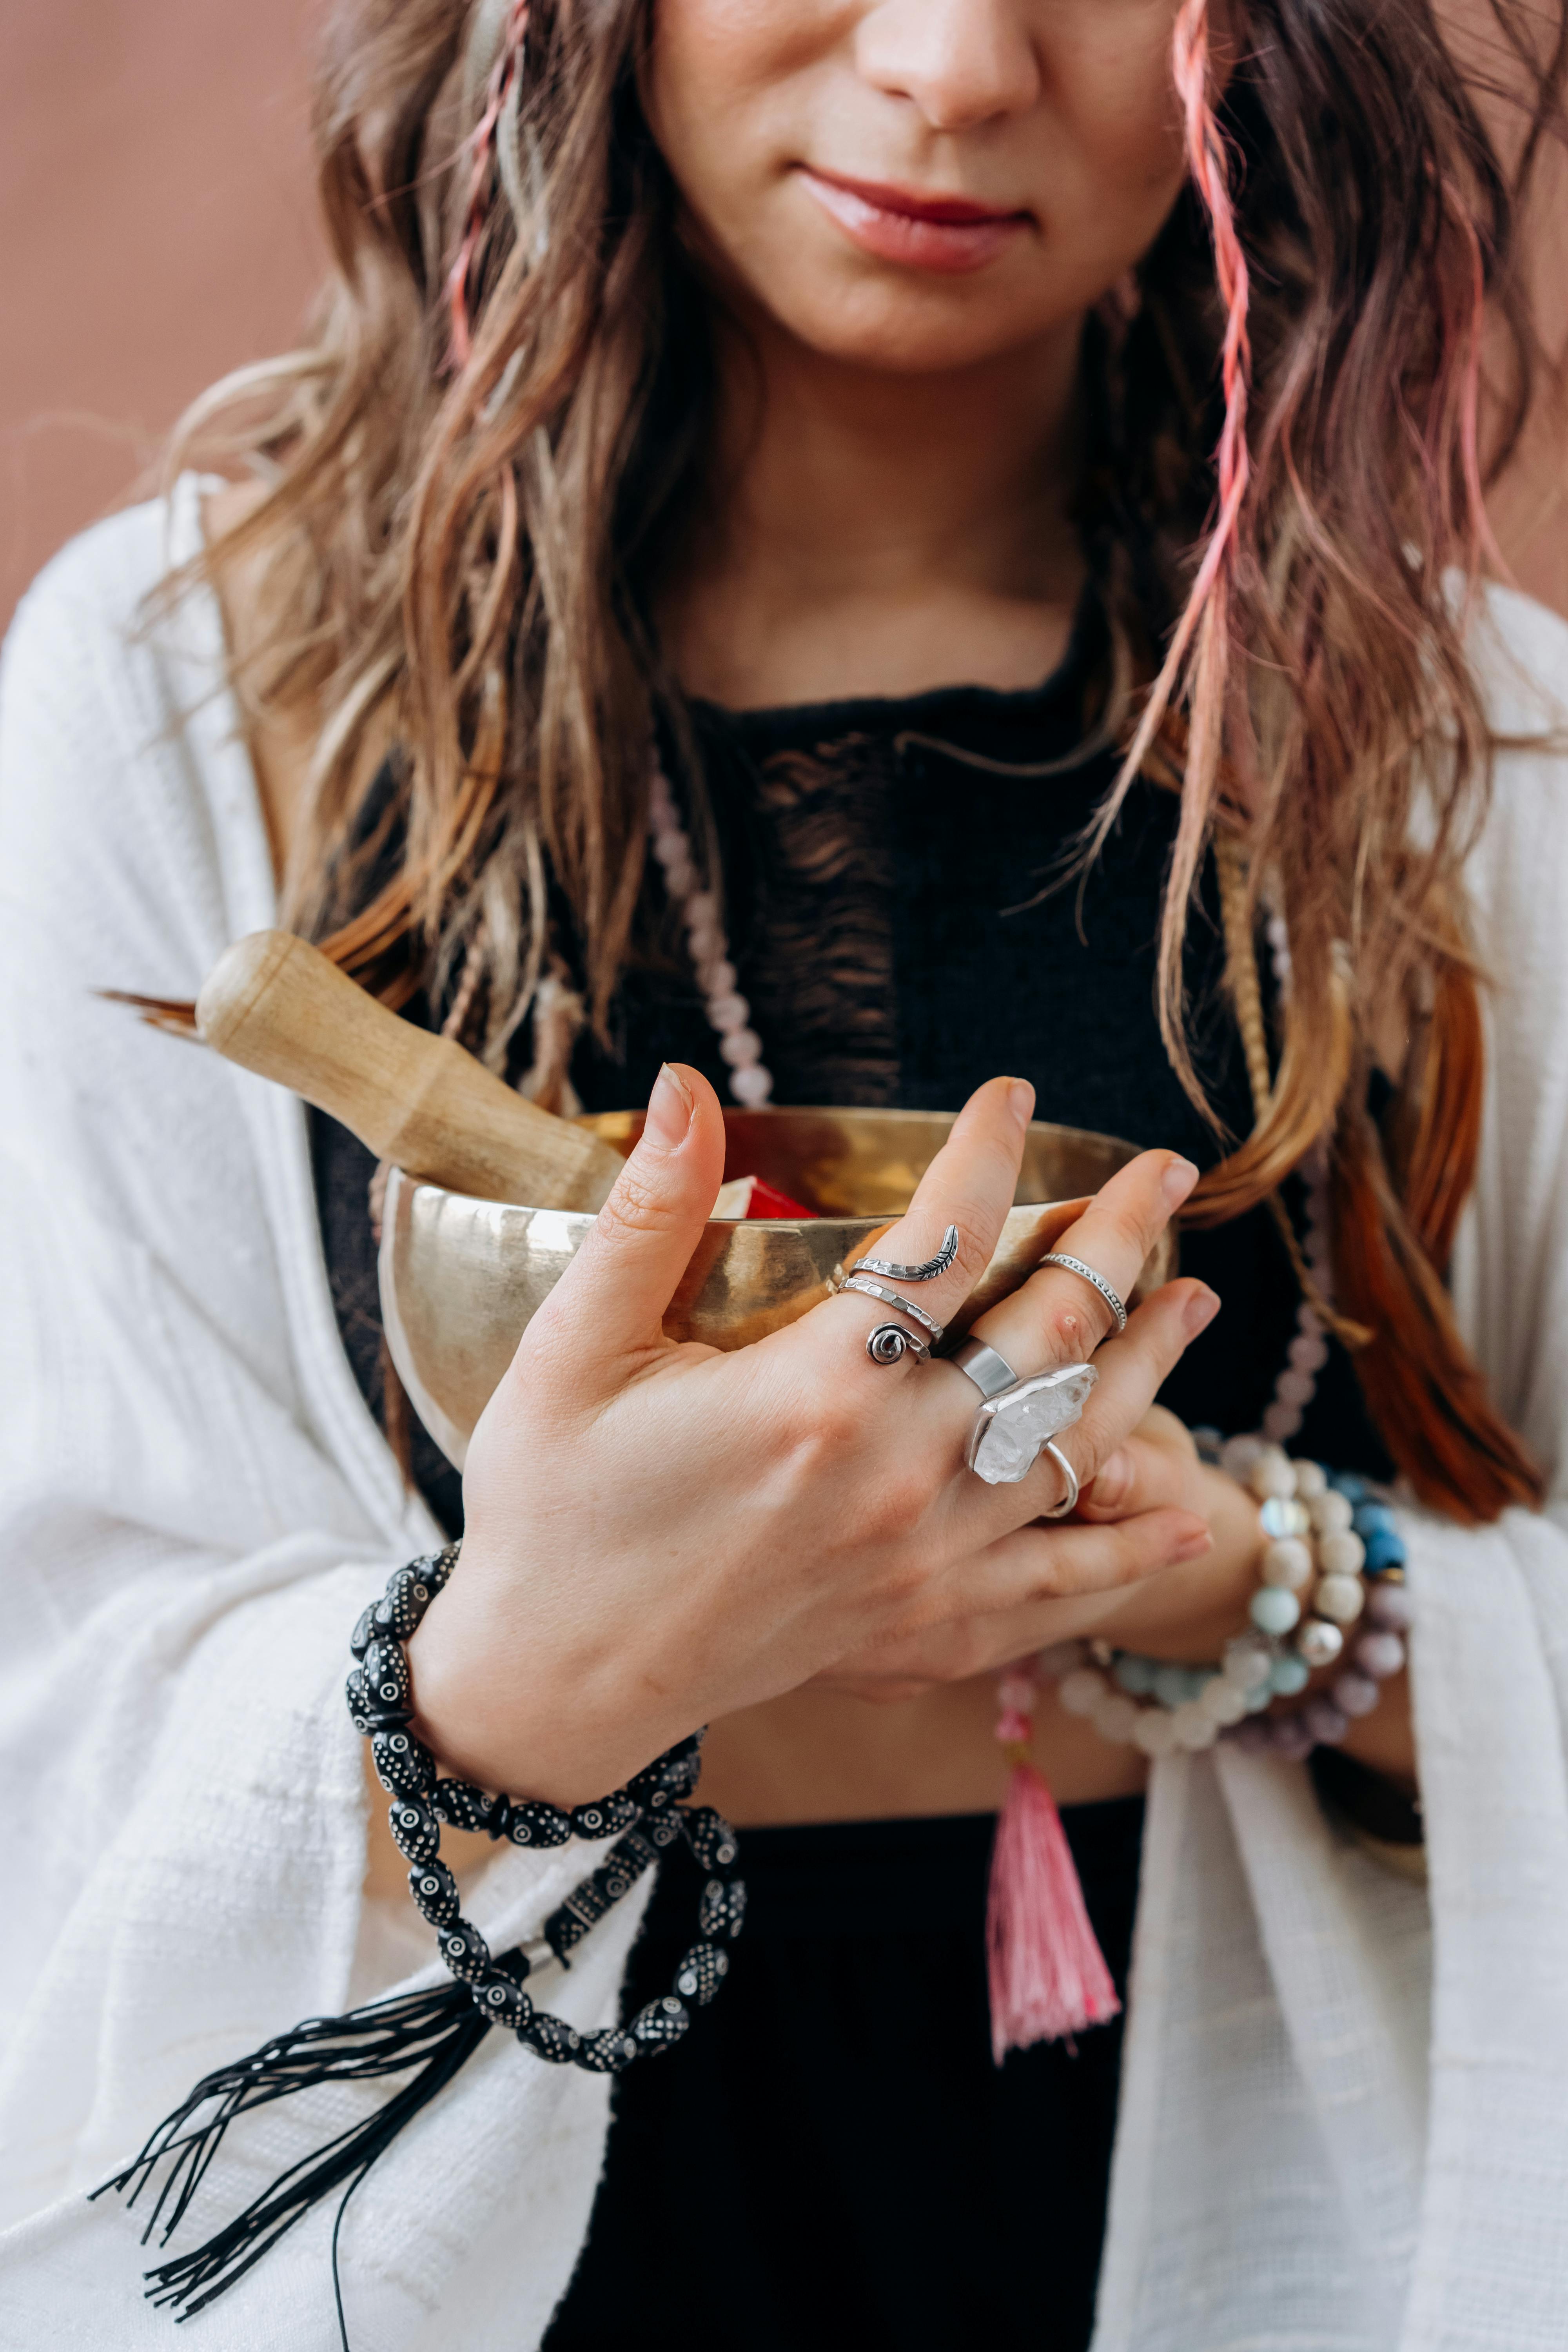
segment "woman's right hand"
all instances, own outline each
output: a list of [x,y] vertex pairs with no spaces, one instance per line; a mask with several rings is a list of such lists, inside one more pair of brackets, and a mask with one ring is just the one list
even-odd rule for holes
[[[666,1338],[661,1320],[700,1236],[723,1171],[724,1125],[714,1092],[696,1071],[667,1067],[655,1087],[644,1135],[582,1249],[532,1320],[473,1435],[465,1473],[466,1538],[460,1568],[409,1645],[421,1731],[444,1764],[489,1787],[572,1804],[608,1790],[700,1723],[795,1687],[845,1654],[964,1616],[1132,1581],[1207,1546],[1206,1525],[1188,1510],[1158,1508],[1109,1526],[1058,1525],[1024,1549],[1005,1540],[1059,1501],[1062,1475],[1046,1454],[1020,1484],[989,1486],[964,1466],[963,1449],[979,1398],[972,1381],[942,1361],[872,1362],[865,1339],[896,1312],[843,1292],[757,1344],[729,1353]],[[1060,1442],[1084,1485],[1139,1423],[1181,1352],[1218,1306],[1201,1283],[1166,1284],[1109,1340],[1110,1311],[1080,1276],[1047,1266],[974,1326],[1023,1376],[1093,1355],[1100,1376],[1081,1420]],[[950,1320],[989,1261],[1014,1190],[1034,1092],[1025,1082],[998,1077],[974,1094],[878,1255],[917,1263],[933,1255],[948,1224],[958,1226],[958,1257],[945,1274],[909,1293],[941,1321]],[[1153,1150],[1118,1172],[1061,1243],[1125,1293],[1197,1172],[1176,1155]]]

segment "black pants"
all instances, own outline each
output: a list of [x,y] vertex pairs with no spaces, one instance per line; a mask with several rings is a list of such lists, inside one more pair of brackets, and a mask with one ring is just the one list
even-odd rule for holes
[[[1117,2100],[1121,2021],[1086,2032],[1076,2050],[1042,2045],[994,2066],[988,2037],[983,1926],[992,1817],[973,1816],[749,1831],[742,1838],[749,1916],[725,1986],[673,2053],[639,2063],[617,2081],[606,2165],[581,2264],[545,2340],[545,2352],[788,2352],[852,2341],[858,2352],[951,2352],[991,2336],[1054,2352],[1083,2352],[1090,2335]],[[1123,1994],[1136,1895],[1143,1804],[1137,1799],[1066,1809],[1064,1817],[1101,1948]],[[666,1991],[694,1932],[698,1874],[686,1856],[665,1863],[630,1969],[626,2011]]]

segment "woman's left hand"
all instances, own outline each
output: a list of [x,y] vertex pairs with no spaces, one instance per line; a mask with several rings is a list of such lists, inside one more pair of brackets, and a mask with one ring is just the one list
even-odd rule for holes
[[[1214,1538],[1208,1552],[1158,1571],[1133,1587],[1042,1600],[991,1615],[957,1617],[905,1640],[853,1653],[816,1679],[869,1700],[903,1701],[932,1686],[976,1676],[1061,1640],[1098,1635],[1154,1655],[1191,1662],[1218,1656],[1227,1638],[1244,1628],[1262,1541],[1258,1504],[1237,1482],[1202,1464],[1188,1431],[1173,1413],[1156,1406],[1083,1491],[1075,1517],[1087,1527],[1133,1526],[1147,1512],[1174,1507],[1205,1518]],[[1021,1564],[1041,1542],[1044,1528],[1027,1526],[991,1549]],[[1058,1525],[1050,1530],[1055,1558],[1072,1535]]]

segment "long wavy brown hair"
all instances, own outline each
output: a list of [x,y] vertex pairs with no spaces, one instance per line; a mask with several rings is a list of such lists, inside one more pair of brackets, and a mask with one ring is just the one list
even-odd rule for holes
[[[1363,1382],[1392,1454],[1424,1497],[1469,1520],[1539,1496],[1538,1475],[1490,1403],[1456,1332],[1441,1276],[1479,1143],[1481,1028],[1460,888],[1495,751],[1464,641],[1489,545],[1483,493],[1519,437],[1542,363],[1518,258],[1520,208],[1563,112],[1568,0],[1489,0],[1498,67],[1487,88],[1446,47],[1431,0],[1237,0],[1223,86],[1208,54],[1208,0],[1178,0],[1173,68],[1185,118],[1190,180],[1152,249],[1087,323],[1082,540],[1114,631],[1128,755],[1103,824],[1140,769],[1178,787],[1183,803],[1162,933],[1160,1001],[1167,1050],[1196,1098],[1183,1001],[1183,946],[1202,872],[1217,840],[1229,891],[1230,982],[1252,1039],[1258,1127],[1204,1181],[1193,1213],[1218,1220],[1268,1197],[1315,1146],[1333,1156],[1339,1307],[1373,1371]],[[660,720],[687,740],[650,609],[678,514],[699,494],[710,382],[708,299],[681,255],[673,189],[637,100],[647,0],[338,0],[328,22],[313,111],[332,278],[306,347],[216,386],[186,418],[172,458],[249,467],[267,493],[204,560],[248,566],[266,624],[235,682],[253,713],[305,707],[320,722],[307,810],[285,878],[286,917],[391,1003],[463,982],[492,1061],[535,1004],[550,955],[549,896],[560,890],[580,945],[586,1018],[603,1024],[632,939],[642,884],[650,733]],[[1293,978],[1272,1050],[1261,1043],[1250,940],[1263,899],[1287,924]],[[1377,1128],[1364,1111],[1375,1033],[1409,1032],[1396,1117]]]

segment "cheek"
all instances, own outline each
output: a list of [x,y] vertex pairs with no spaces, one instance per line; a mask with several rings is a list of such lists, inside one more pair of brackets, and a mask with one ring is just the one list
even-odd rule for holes
[[837,20],[844,15],[843,0],[797,0],[782,7],[773,0],[654,0],[649,47],[639,86],[648,125],[679,185],[699,204],[705,188],[742,182],[768,145],[767,130],[784,93],[834,40]]
[[1181,111],[1172,79],[1171,42],[1176,10],[1172,0],[1104,0],[1099,7],[1075,9],[1050,53],[1052,96],[1061,135],[1051,175],[1048,224],[1054,238],[1106,257],[1111,279],[1138,258],[1155,236],[1182,187],[1184,167]]

